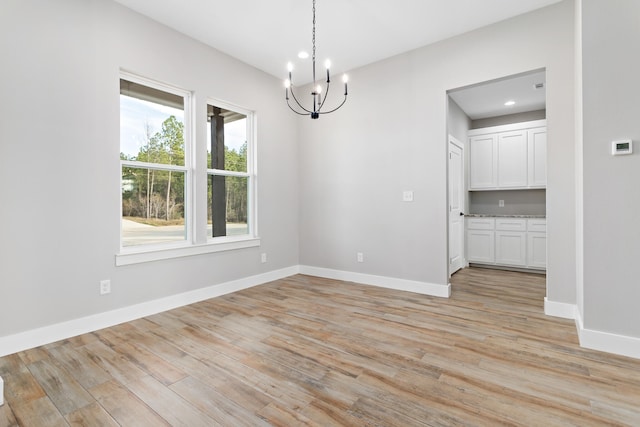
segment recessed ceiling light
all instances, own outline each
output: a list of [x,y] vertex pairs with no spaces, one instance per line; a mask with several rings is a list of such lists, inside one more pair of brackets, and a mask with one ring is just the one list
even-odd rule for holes
[[300,51],[298,54],[298,58],[303,59],[307,59],[309,57],[309,53],[305,51]]
[[503,104],[506,106],[511,106],[515,105],[515,101],[511,100],[508,101]]

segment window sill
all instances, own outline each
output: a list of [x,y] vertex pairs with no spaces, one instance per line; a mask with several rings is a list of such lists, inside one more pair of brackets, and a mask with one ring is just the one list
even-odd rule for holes
[[248,237],[240,239],[236,238],[222,238],[211,239],[207,244],[174,247],[154,248],[137,248],[133,249],[129,248],[120,253],[115,255],[115,266],[121,266],[190,256],[233,250],[260,246],[260,238],[256,237]]

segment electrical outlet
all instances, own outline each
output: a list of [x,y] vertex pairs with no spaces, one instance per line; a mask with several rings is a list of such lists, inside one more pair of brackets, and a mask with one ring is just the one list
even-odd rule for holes
[[267,255],[266,253],[262,253],[261,256],[261,263],[266,263],[267,261]]
[[504,205],[504,200],[499,200],[499,207],[504,207],[505,203]]
[[101,280],[100,283],[100,293],[101,295],[105,295],[111,293],[111,285],[110,280]]
[[405,190],[402,195],[404,203],[405,202],[412,202],[414,198],[414,195],[412,190]]
[[363,253],[359,252],[357,254],[357,262],[361,263],[364,262],[364,258]]

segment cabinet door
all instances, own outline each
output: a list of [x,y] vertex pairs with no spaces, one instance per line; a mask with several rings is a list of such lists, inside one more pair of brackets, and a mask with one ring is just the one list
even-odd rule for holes
[[494,231],[480,230],[467,230],[467,259],[469,262],[490,263],[494,263],[495,259],[494,252]]
[[498,188],[522,188],[527,187],[528,183],[527,164],[527,130],[520,130],[518,131],[506,132],[498,134],[498,159],[497,163],[498,169]]
[[526,266],[526,232],[495,231],[495,260],[496,264],[510,265],[513,266]]
[[528,183],[529,187],[544,188],[546,187],[547,140],[547,134],[546,127],[542,127],[529,130],[528,135]]
[[527,267],[536,268],[546,269],[546,233],[542,232],[528,232],[527,235],[528,244],[527,253]]
[[485,189],[496,188],[497,184],[497,173],[496,169],[497,155],[497,136],[494,134],[470,137],[470,158],[469,162],[470,174],[470,189]]

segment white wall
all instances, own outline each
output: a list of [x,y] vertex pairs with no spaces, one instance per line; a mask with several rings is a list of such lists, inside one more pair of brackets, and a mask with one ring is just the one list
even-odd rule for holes
[[[614,2],[598,0],[582,0],[583,139],[582,158],[584,167],[583,184],[583,238],[584,244],[583,313],[584,327],[593,330],[640,338],[640,323],[638,319],[638,302],[640,298],[640,289],[638,277],[638,261],[640,257],[640,222],[637,217],[640,207],[640,113],[638,75],[640,64],[640,3],[636,0],[618,0]],[[634,154],[627,156],[614,157],[610,155],[611,141],[626,138],[634,140]]]
[[[193,290],[298,264],[298,186],[296,123],[283,101],[280,81],[107,0],[75,0],[37,1],[4,0],[0,4],[0,56],[2,60],[0,87],[0,192],[2,196],[0,252],[0,339],[4,336]],[[198,138],[204,138],[205,102],[209,96],[256,111],[258,123],[259,227],[262,247],[115,268],[113,259],[119,248],[119,68],[194,91],[200,123]],[[112,294],[99,297],[98,282],[107,278],[112,279]],[[260,252],[268,252],[268,264],[260,264]]]
[[[300,259],[302,264],[412,280],[444,286],[448,281],[447,266],[446,148],[447,90],[541,68],[547,70],[547,114],[549,137],[547,206],[549,240],[548,299],[575,305],[575,229],[566,226],[573,223],[575,212],[574,162],[573,45],[573,1],[561,3],[352,71],[350,75],[350,99],[341,111],[318,120],[300,119],[301,211]],[[402,203],[402,190],[415,190],[414,203]],[[356,251],[364,252],[365,263],[356,263]]]

